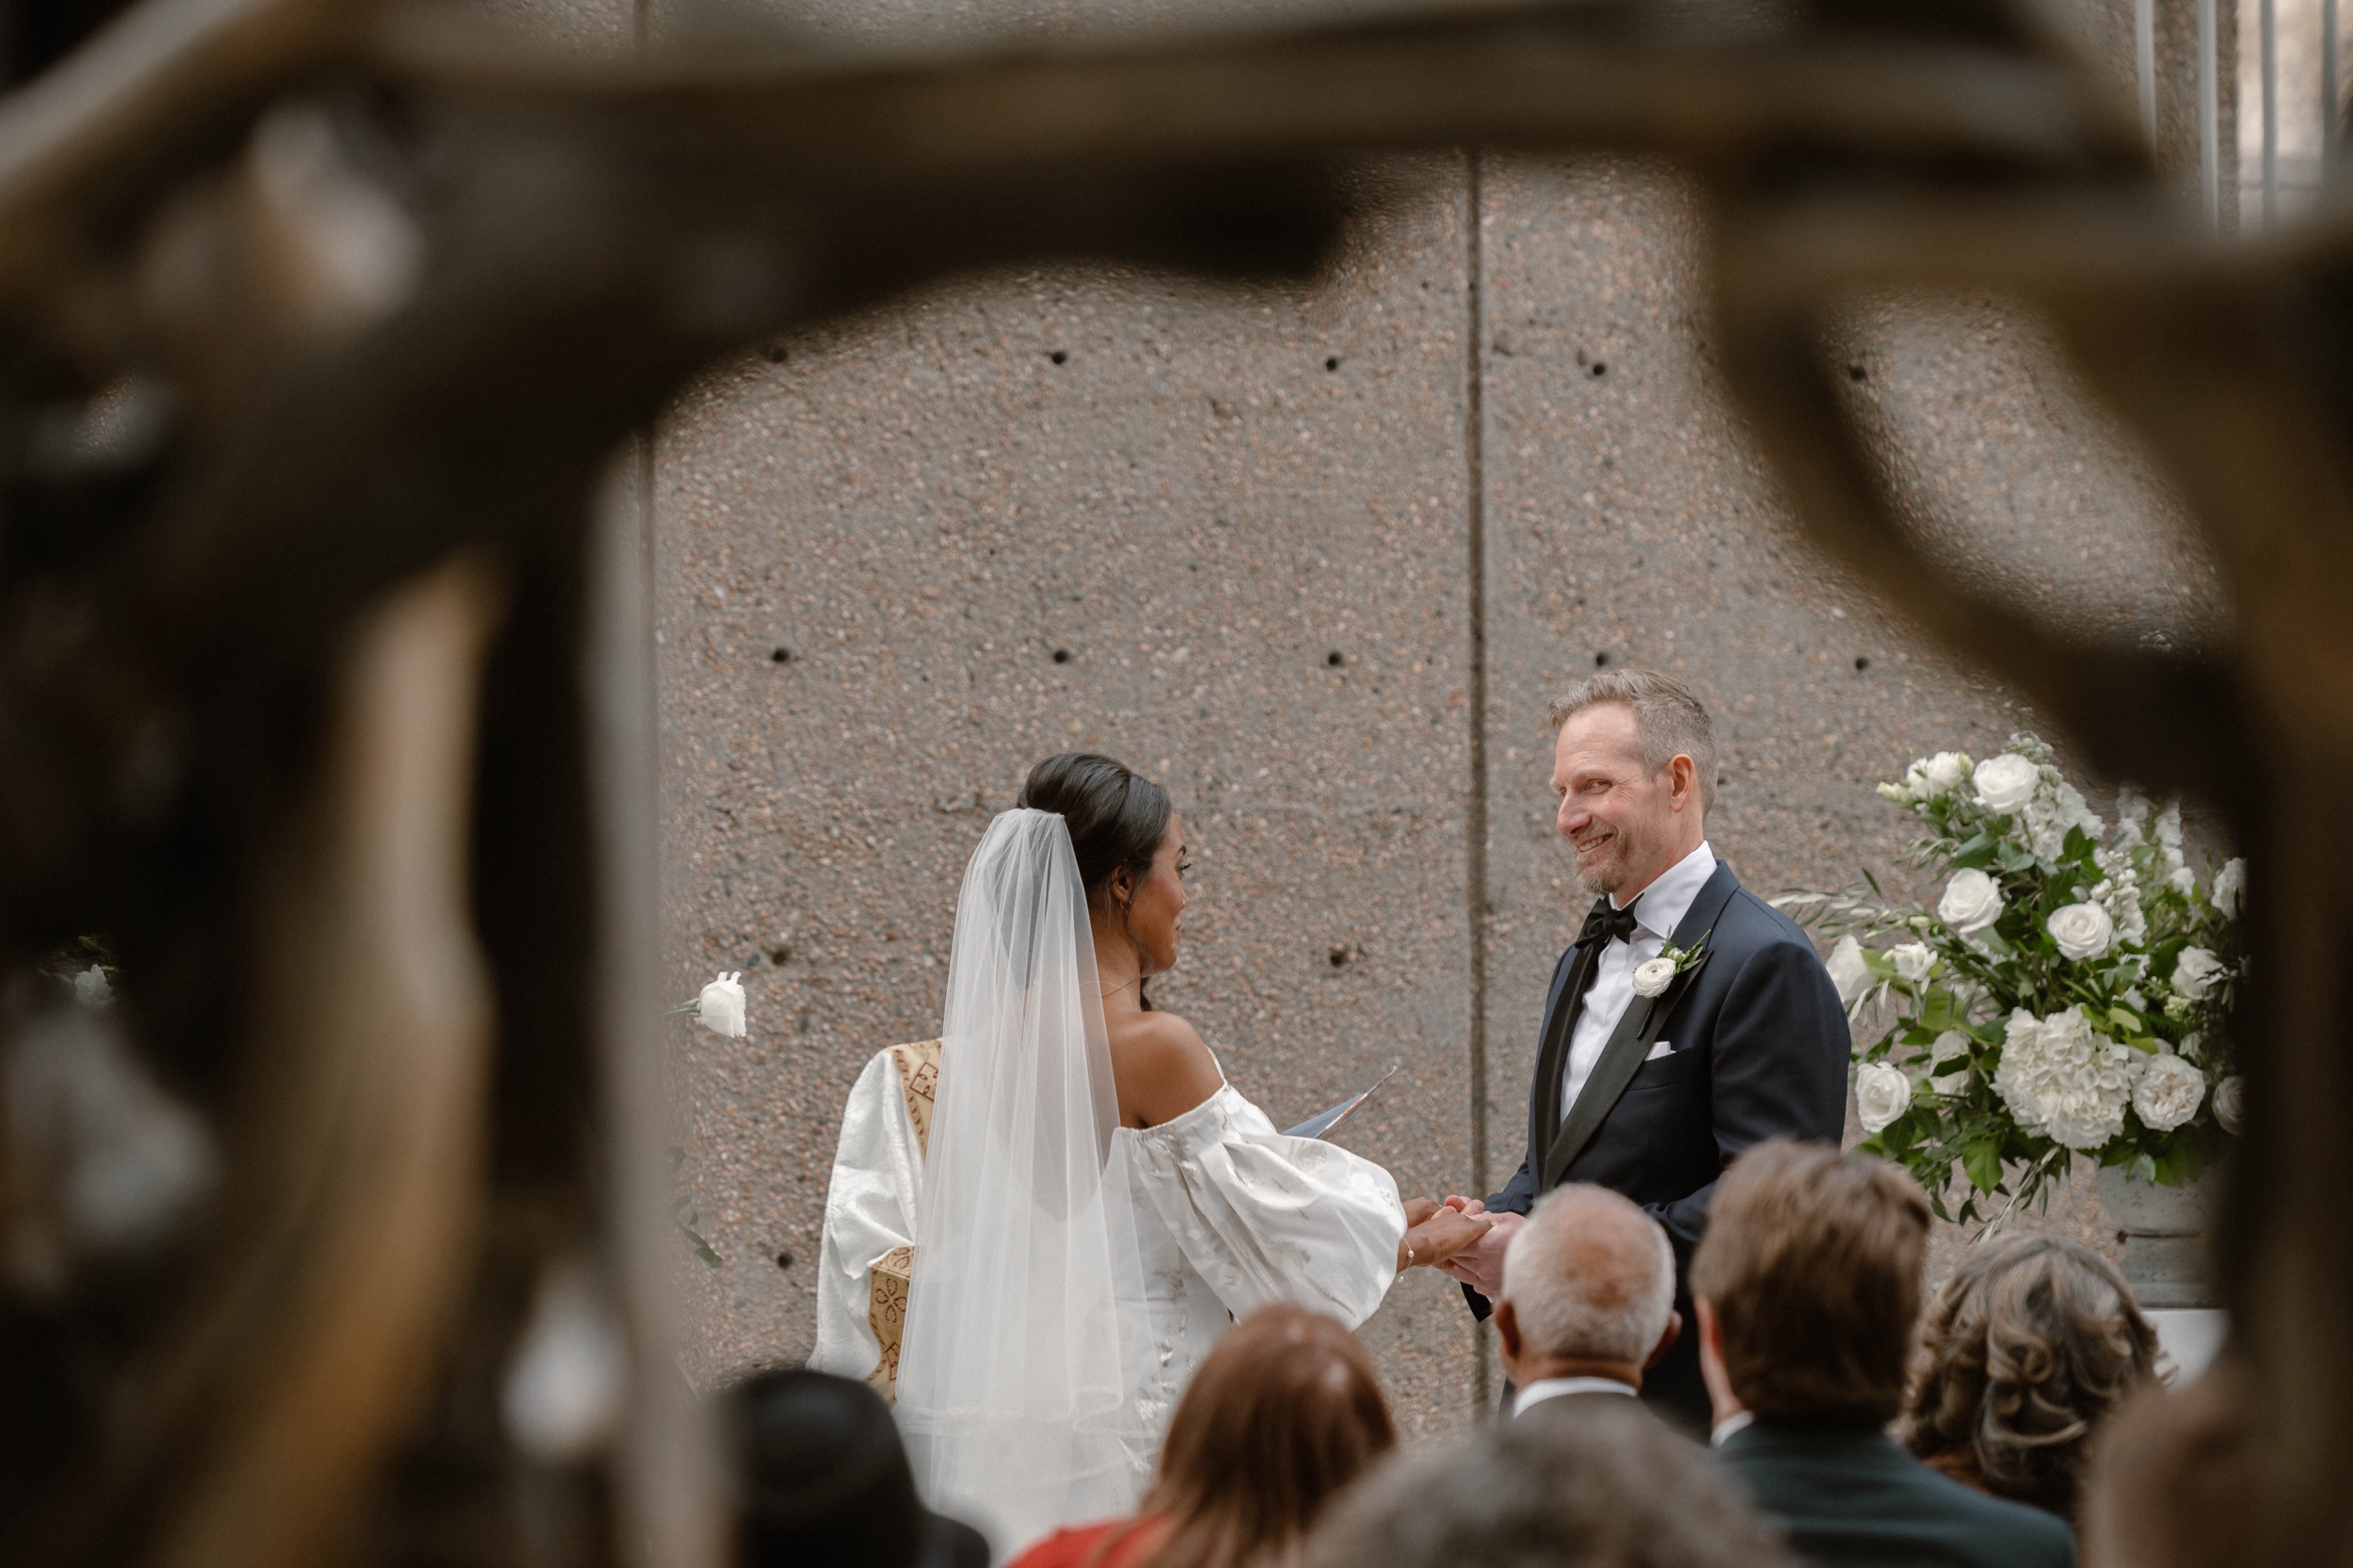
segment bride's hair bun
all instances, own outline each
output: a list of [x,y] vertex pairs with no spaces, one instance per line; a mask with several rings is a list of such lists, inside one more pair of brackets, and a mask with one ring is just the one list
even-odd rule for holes
[[1032,770],[1016,805],[1063,816],[1069,834],[1083,887],[1091,895],[1105,887],[1122,867],[1138,882],[1147,874],[1167,829],[1172,808],[1163,787],[1112,759],[1096,754],[1066,753],[1045,760]]

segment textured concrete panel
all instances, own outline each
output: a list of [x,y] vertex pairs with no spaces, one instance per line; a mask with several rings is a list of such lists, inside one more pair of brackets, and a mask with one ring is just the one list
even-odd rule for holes
[[[733,1045],[680,1024],[676,1060],[686,1113],[684,1186],[723,1266],[694,1273],[700,1316],[697,1376],[804,1355],[814,1329],[809,1276],[840,1103],[860,1064],[881,1045],[936,1033],[956,881],[979,833],[1038,757],[1081,745],[1121,755],[1171,785],[1199,860],[1184,964],[1155,994],[1199,1025],[1239,1086],[1280,1118],[1308,1113],[1401,1060],[1401,1077],[1343,1139],[1424,1191],[1459,1183],[1467,1166],[1464,781],[1469,777],[1461,178],[1442,165],[1436,193],[1395,218],[1368,221],[1339,273],[1314,291],[1232,294],[1158,278],[1000,277],[952,287],[724,369],[680,402],[662,436],[657,475],[670,976],[682,998],[717,968],[745,969],[755,1032]],[[1368,1332],[1409,1424],[1427,1430],[1469,1414],[1471,1336],[1442,1282],[1424,1272],[1403,1286]]]

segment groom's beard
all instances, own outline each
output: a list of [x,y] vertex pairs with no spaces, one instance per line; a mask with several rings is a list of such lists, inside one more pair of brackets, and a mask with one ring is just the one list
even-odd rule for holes
[[1578,862],[1579,877],[1593,892],[1614,897],[1635,880],[1635,868],[1646,865],[1657,857],[1659,841],[1638,826],[1596,825],[1598,832],[1587,834],[1584,843],[1598,843],[1597,851],[1589,858],[1575,838],[1571,844],[1579,848]]

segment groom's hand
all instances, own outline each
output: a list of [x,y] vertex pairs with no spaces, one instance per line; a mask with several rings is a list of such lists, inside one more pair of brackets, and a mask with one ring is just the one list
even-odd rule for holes
[[[1444,1272],[1492,1300],[1502,1295],[1503,1258],[1513,1237],[1526,1222],[1526,1216],[1511,1212],[1488,1213],[1481,1200],[1468,1199],[1464,1212],[1490,1219],[1492,1226],[1482,1235],[1452,1255],[1441,1267]],[[1449,1208],[1457,1201],[1449,1197]]]

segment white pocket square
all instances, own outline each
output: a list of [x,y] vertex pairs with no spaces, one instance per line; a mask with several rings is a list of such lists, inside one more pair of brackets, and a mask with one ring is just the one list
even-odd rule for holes
[[1660,1060],[1673,1054],[1674,1048],[1671,1042],[1662,1040],[1654,1045],[1644,1059],[1645,1063]]

